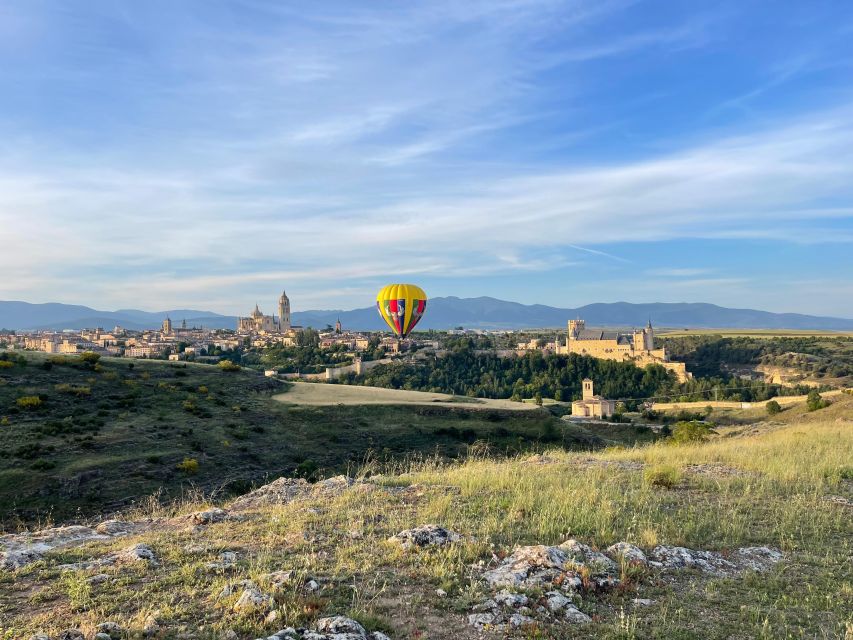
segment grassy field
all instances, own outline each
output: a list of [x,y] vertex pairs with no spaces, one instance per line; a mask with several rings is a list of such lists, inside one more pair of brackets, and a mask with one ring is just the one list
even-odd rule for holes
[[307,406],[345,405],[350,406],[377,405],[409,405],[438,406],[450,404],[459,404],[473,408],[511,410],[536,410],[537,406],[507,400],[478,398],[447,394],[349,385],[305,383],[297,382],[292,384],[286,393],[276,396],[275,399],[281,402]]
[[[6,639],[73,625],[86,630],[109,618],[137,631],[152,613],[171,634],[193,630],[198,638],[220,638],[231,629],[239,639],[263,636],[285,626],[310,624],[316,617],[333,613],[349,614],[396,639],[483,638],[464,622],[472,604],[488,595],[478,576],[477,563],[508,554],[516,544],[557,544],[570,536],[599,548],[624,539],[647,550],[660,542],[723,552],[744,545],[771,545],[785,552],[785,560],[768,573],[715,577],[691,571],[659,578],[655,573],[637,575],[621,589],[577,601],[595,621],[587,626],[555,625],[518,630],[513,637],[615,639],[850,638],[853,633],[853,522],[849,506],[828,500],[827,496],[853,497],[853,417],[840,402],[833,413],[789,414],[790,424],[755,426],[751,433],[734,432],[705,443],[676,446],[663,443],[580,454],[556,449],[536,458],[494,459],[475,455],[464,461],[401,464],[397,471],[330,497],[314,496],[282,506],[260,508],[237,520],[194,529],[174,526],[175,520],[161,520],[161,528],[112,542],[98,542],[49,554],[45,559],[0,579],[0,620],[6,620]],[[307,596],[297,585],[276,595],[277,621],[266,621],[262,614],[233,610],[236,597],[216,598],[227,583],[248,577],[263,585],[262,574],[280,568],[316,578],[323,588]],[[161,559],[158,567],[128,566],[62,571],[60,564],[98,556],[136,542],[147,542]],[[400,530],[430,522],[438,523],[466,536],[461,543],[411,554],[386,541]],[[236,551],[238,560],[232,573],[210,571],[205,565],[224,550]],[[137,515],[169,519],[209,504],[182,504]],[[91,586],[86,579],[96,572],[106,573],[112,582]],[[663,470],[673,481],[666,487],[649,480]],[[655,601],[647,607],[631,604],[637,596]]]
[[26,366],[0,368],[0,527],[13,528],[18,523],[82,517],[123,509],[157,491],[167,500],[189,491],[217,492],[227,496],[281,475],[320,476],[343,472],[370,459],[389,462],[432,455],[452,459],[464,454],[474,441],[486,441],[494,451],[510,453],[546,445],[588,449],[603,445],[608,440],[630,441],[649,436],[619,427],[594,434],[562,422],[543,411],[505,411],[460,403],[447,406],[304,406],[274,401],[272,396],[286,391],[287,385],[251,371],[225,372],[214,366],[174,364],[157,361],[106,359],[91,367],[75,359],[53,360],[44,354],[29,353]]

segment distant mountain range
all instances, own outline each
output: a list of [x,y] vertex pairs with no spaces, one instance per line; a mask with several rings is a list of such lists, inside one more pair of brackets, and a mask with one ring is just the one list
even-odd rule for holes
[[[629,327],[645,325],[648,320],[658,327],[838,330],[853,330],[853,319],[836,318],[787,313],[774,313],[749,309],[733,309],[705,303],[597,303],[575,308],[559,308],[542,305],[527,305],[485,297],[472,298],[438,297],[429,300],[426,314],[418,329],[446,329],[458,327],[485,329],[563,328],[569,318],[581,317],[591,326]],[[130,329],[157,328],[168,315],[176,327],[185,319],[188,326],[202,326],[208,328],[236,328],[237,318],[206,311],[187,309],[175,309],[155,312],[127,309],[100,311],[84,306],[56,303],[36,304],[14,301],[0,301],[0,329],[77,329],[99,327],[110,329],[117,325]],[[339,318],[345,328],[360,330],[381,330],[387,327],[372,306],[353,310],[320,310],[293,312],[293,324],[318,328],[334,324]]]

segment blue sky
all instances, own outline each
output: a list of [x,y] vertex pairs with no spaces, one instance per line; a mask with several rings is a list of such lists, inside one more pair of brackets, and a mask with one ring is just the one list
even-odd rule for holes
[[486,296],[572,307],[593,302],[707,301],[724,305],[853,317],[853,4],[842,2],[685,2],[514,0],[425,2],[121,1],[0,0],[0,299],[78,303],[104,308],[202,308],[228,313],[246,312],[258,301],[269,311],[284,287],[296,309],[368,307],[381,283],[416,281],[431,295]]

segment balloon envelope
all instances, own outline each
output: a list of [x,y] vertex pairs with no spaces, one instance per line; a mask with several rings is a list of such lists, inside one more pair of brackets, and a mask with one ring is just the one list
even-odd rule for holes
[[405,338],[413,329],[425,312],[427,298],[424,292],[420,287],[410,284],[391,284],[382,288],[377,295],[377,308],[380,314],[395,334],[401,338]]

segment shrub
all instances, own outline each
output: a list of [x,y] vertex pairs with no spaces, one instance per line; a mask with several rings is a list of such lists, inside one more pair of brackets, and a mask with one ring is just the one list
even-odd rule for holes
[[80,354],[80,360],[84,363],[92,367],[98,363],[101,357],[100,354],[88,351]]
[[827,407],[830,403],[823,399],[820,394],[815,388],[808,392],[807,401],[807,407],[808,411],[815,411]]
[[766,410],[768,415],[773,416],[781,412],[782,408],[780,404],[775,400],[771,400],[766,403]]
[[34,470],[48,470],[52,469],[56,467],[56,462],[42,459],[40,459],[33,463],[30,468]]
[[681,473],[674,467],[667,465],[660,465],[653,467],[648,467],[644,472],[644,479],[645,483],[651,486],[660,487],[670,489],[677,485],[681,478]]
[[198,473],[199,469],[199,462],[194,458],[185,457],[182,462],[177,465],[176,464],[176,468],[181,471],[188,475],[194,475]]
[[24,396],[17,399],[16,404],[19,408],[33,410],[41,407],[43,403],[39,396]]
[[318,465],[312,460],[308,459],[298,464],[296,468],[296,475],[303,478],[310,480],[316,479],[316,473],[318,469]]
[[0,360],[0,369],[9,369],[14,367],[15,365],[14,363],[6,360]]
[[708,436],[715,433],[708,424],[694,420],[692,421],[683,421],[675,424],[672,431],[671,441],[675,444],[683,444],[706,441]]
[[62,393],[67,393],[79,396],[88,396],[91,392],[91,387],[82,385],[77,386],[67,383],[60,383],[55,386],[56,390]]
[[228,360],[223,360],[218,363],[219,368],[223,371],[228,372],[233,372],[240,371],[241,369],[240,365]]

